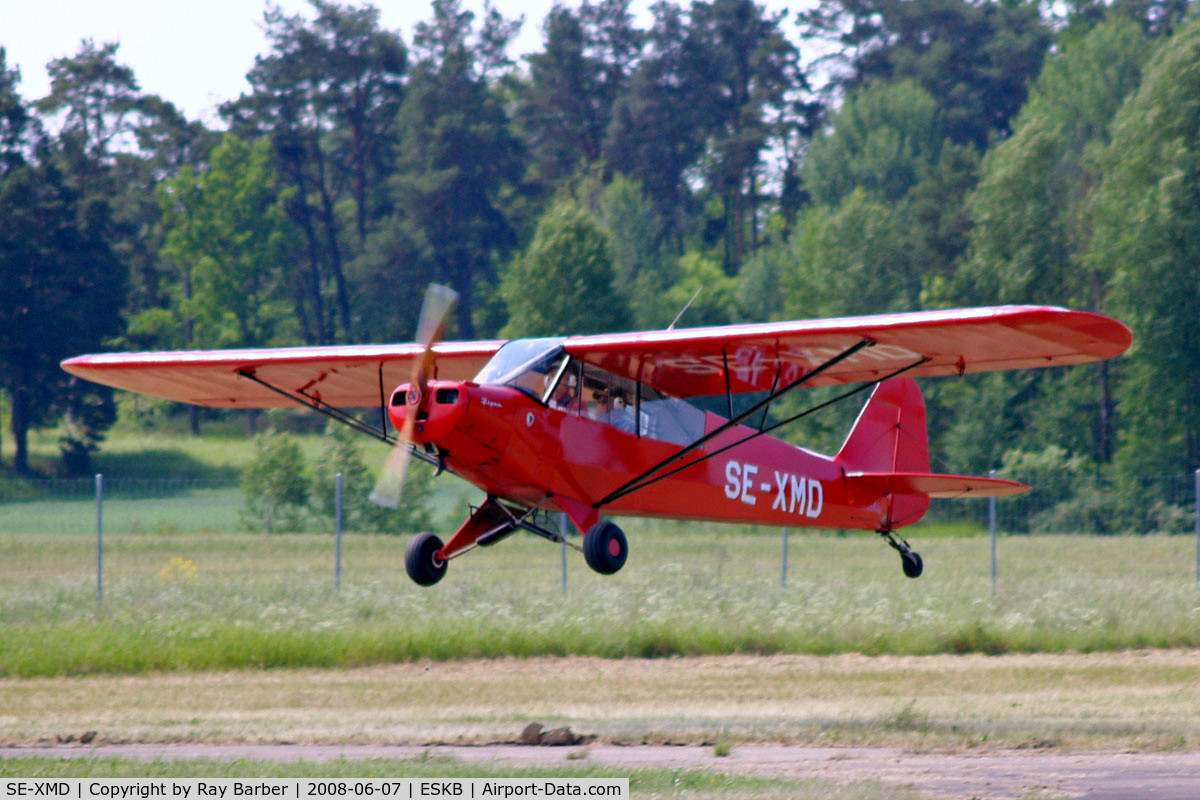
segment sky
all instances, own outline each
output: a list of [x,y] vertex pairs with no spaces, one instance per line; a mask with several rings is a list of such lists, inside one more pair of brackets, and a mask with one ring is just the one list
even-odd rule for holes
[[[98,43],[119,41],[118,59],[132,68],[143,90],[172,102],[190,118],[214,122],[216,106],[249,90],[244,78],[256,55],[268,50],[261,29],[264,0],[0,0],[0,47],[6,48],[8,67],[19,66],[22,78],[20,92],[28,101],[48,94],[49,83],[44,66],[49,60],[76,53],[82,40],[90,37]],[[513,53],[536,51],[540,44],[540,24],[553,0],[495,0],[496,7],[508,18],[524,14],[525,21]],[[406,43],[411,41],[414,23],[431,16],[428,0],[375,0],[384,27],[401,30]],[[634,0],[632,7],[640,23],[649,23],[649,0]],[[305,0],[277,0],[285,10],[304,13],[312,10]],[[482,10],[483,0],[464,0],[463,6],[478,13]]]

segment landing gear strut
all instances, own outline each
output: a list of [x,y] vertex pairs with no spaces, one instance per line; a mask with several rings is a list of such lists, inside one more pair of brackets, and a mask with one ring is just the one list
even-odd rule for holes
[[449,561],[478,546],[490,546],[521,528],[553,542],[568,545],[583,552],[587,563],[596,572],[607,575],[620,571],[628,556],[628,542],[622,530],[612,522],[601,520],[591,526],[584,537],[582,547],[565,540],[562,534],[552,531],[535,522],[536,506],[523,509],[499,501],[490,496],[481,506],[473,508],[470,516],[446,543],[432,533],[419,533],[409,543],[404,557],[407,575],[418,585],[431,586],[444,578]]
[[882,528],[877,531],[900,555],[903,573],[908,577],[916,579],[923,573],[923,562],[919,554],[911,548],[908,542],[888,528]]

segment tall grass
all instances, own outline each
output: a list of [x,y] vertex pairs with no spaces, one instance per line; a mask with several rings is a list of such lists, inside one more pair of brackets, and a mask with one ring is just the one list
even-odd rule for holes
[[414,586],[403,574],[403,539],[383,536],[347,536],[341,593],[333,593],[333,537],[318,535],[253,535],[151,531],[113,535],[106,544],[104,606],[96,607],[94,538],[87,534],[0,535],[0,674],[22,676],[254,667],[346,666],[426,659],[583,654],[614,658],[741,653],[990,653],[1200,646],[1200,597],[1193,579],[1193,541],[1183,537],[1015,537],[1002,540],[1000,592],[992,597],[986,538],[913,538],[926,560],[927,574],[916,582],[903,577],[893,553],[872,536],[792,535],[788,585],[780,587],[779,533],[628,520],[632,554],[624,571],[608,578],[595,575],[571,552],[566,597],[560,591],[559,548],[525,534],[452,562],[446,580],[429,590]]

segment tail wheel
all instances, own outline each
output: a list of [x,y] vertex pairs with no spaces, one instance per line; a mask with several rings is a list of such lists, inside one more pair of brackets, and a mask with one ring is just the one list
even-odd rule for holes
[[437,556],[443,547],[443,541],[433,533],[425,532],[415,535],[407,546],[405,554],[405,565],[408,576],[416,583],[423,586],[430,586],[439,582],[446,573],[447,562]]
[[901,552],[902,568],[905,575],[910,578],[917,578],[923,573],[923,562],[919,554],[911,550]]
[[619,571],[625,563],[628,555],[628,543],[625,535],[619,527],[610,521],[600,521],[591,527],[584,536],[583,551],[587,564],[598,573],[608,575]]

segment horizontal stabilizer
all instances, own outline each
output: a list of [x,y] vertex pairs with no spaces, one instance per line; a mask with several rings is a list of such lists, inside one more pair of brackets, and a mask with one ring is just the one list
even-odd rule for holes
[[1029,491],[1031,487],[1016,481],[991,478],[940,474],[894,472],[848,472],[845,477],[852,485],[869,489],[884,494],[921,494],[936,498],[982,497],[1019,495]]

